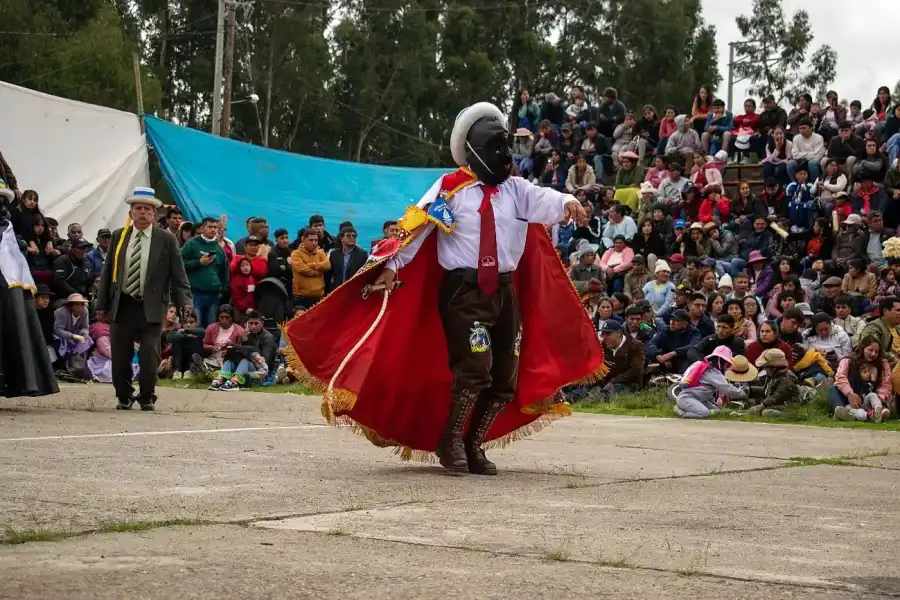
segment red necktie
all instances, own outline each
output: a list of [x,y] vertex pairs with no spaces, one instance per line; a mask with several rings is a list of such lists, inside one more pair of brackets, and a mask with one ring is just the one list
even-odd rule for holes
[[483,200],[479,212],[481,216],[481,227],[479,251],[478,276],[478,284],[483,293],[488,296],[492,296],[499,289],[499,272],[497,252],[497,243],[494,213],[491,201],[492,196],[499,191],[497,187],[483,185]]

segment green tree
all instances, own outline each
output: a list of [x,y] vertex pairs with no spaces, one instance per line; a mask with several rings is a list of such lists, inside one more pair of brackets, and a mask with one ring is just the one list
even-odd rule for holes
[[809,53],[814,37],[806,10],[796,11],[789,19],[785,16],[780,0],[754,0],[752,14],[737,17],[736,22],[744,41],[736,45],[734,70],[737,77],[747,79],[751,82],[750,95],[763,96],[771,94],[780,100],[786,98],[792,101],[800,94],[806,92],[814,93],[827,88],[836,78],[837,54],[829,45],[823,45]]

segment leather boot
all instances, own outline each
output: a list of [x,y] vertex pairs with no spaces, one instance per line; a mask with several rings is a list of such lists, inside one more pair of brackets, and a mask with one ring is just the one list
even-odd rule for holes
[[464,389],[463,391],[453,396],[449,415],[435,451],[441,465],[450,471],[463,472],[467,470],[468,466],[462,438],[465,427],[477,400],[477,396]]
[[476,406],[470,427],[464,441],[465,451],[467,458],[469,472],[473,474],[486,475],[497,475],[497,466],[491,461],[487,459],[485,453],[481,447],[490,428],[500,413],[506,405],[505,401],[497,400],[479,402]]

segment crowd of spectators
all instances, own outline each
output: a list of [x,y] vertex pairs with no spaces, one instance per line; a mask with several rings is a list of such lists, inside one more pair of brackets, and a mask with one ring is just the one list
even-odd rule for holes
[[[755,99],[745,100],[743,114],[735,116],[706,87],[699,89],[689,113],[668,105],[660,114],[652,105],[630,112],[611,87],[604,91],[599,106],[591,107],[577,86],[567,107],[556,94],[548,94],[540,105],[525,90],[510,117],[516,128],[512,155],[519,173],[539,184],[567,190],[580,199],[590,217],[587,225],[562,224],[551,229],[554,242],[607,350],[610,373],[599,383],[570,390],[570,397],[587,402],[606,401],[616,394],[677,382],[677,415],[704,418],[730,404],[739,411],[776,415],[789,403],[803,403],[817,390],[826,390],[836,418],[879,421],[897,412],[893,393],[900,393],[900,299],[900,238],[895,237],[900,218],[900,105],[892,105],[888,88],[880,88],[869,109],[856,100],[844,107],[830,90],[821,106],[804,93],[789,113],[768,96],[758,113]],[[740,179],[730,199],[722,176],[727,164],[760,165],[762,186]],[[611,186],[602,185],[604,175],[614,180]]]
[[[653,385],[680,382],[679,415],[708,417],[730,401],[751,412],[778,411],[785,402],[801,402],[810,395],[802,390],[826,389],[837,418],[881,420],[896,412],[892,394],[900,391],[900,299],[900,238],[894,237],[900,217],[900,105],[891,105],[888,88],[880,88],[869,109],[856,100],[843,107],[831,91],[822,107],[804,93],[789,113],[770,98],[746,101],[736,117],[706,87],[699,89],[689,113],[646,105],[632,113],[609,87],[598,106],[591,106],[581,88],[574,87],[569,104],[551,92],[539,104],[524,90],[510,118],[515,128],[513,151],[516,172],[536,183],[569,191],[581,200],[590,218],[586,225],[560,224],[551,229],[552,238],[606,350],[610,373],[596,385],[569,390],[572,398],[590,402]],[[211,389],[231,390],[252,381],[267,383],[289,381],[277,324],[315,304],[358,271],[369,258],[350,222],[340,224],[334,237],[317,214],[292,238],[287,229],[271,229],[264,215],[246,220],[246,234],[235,242],[226,237],[227,219],[210,217],[188,223],[177,207],[169,207],[158,223],[179,239],[196,311],[181,323],[172,306],[163,335],[163,374],[176,379],[211,378]],[[102,228],[90,242],[78,223],[67,224],[62,237],[56,220],[42,216],[37,191],[18,189],[11,169],[2,161],[0,171],[14,195],[10,211],[19,242],[39,286],[36,301],[48,347],[62,376],[108,381],[109,327],[93,311],[99,276],[110,249],[111,231]],[[762,165],[763,186],[740,180],[728,199],[722,171],[731,163]],[[384,238],[396,236],[397,222],[384,223]]]

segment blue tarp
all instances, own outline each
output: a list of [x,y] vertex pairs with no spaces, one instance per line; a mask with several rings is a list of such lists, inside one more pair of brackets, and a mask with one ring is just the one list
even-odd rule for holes
[[382,222],[400,217],[408,205],[417,202],[435,180],[449,170],[389,167],[323,159],[264,148],[198,131],[147,116],[145,120],[147,136],[157,154],[165,178],[178,204],[188,219],[197,222],[205,216],[228,215],[230,237],[235,240],[246,235],[244,221],[253,215],[267,218],[272,229],[283,227],[289,229],[292,240],[300,228],[307,226],[309,215],[320,214],[325,218],[327,230],[336,235],[339,222],[352,221],[359,234],[359,244],[368,251],[368,241],[381,237]]

